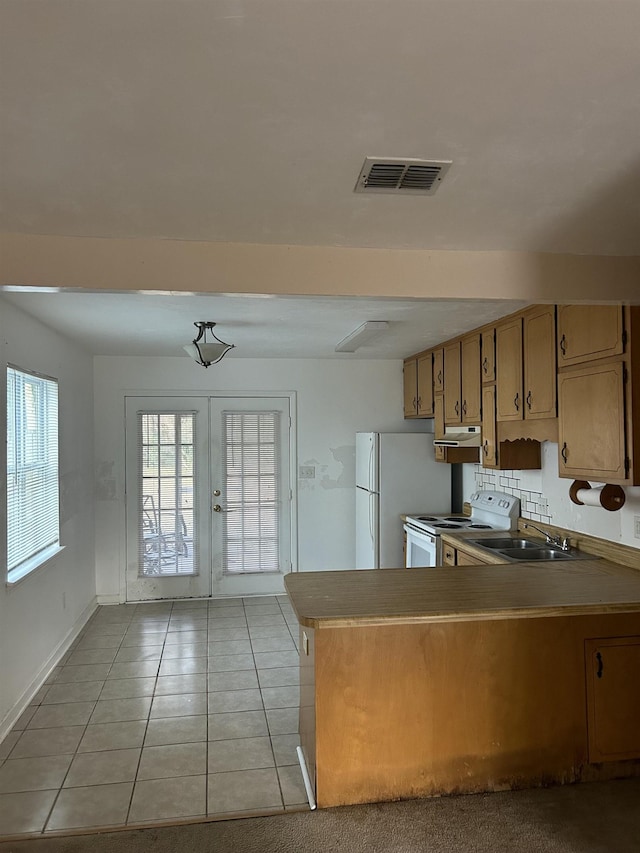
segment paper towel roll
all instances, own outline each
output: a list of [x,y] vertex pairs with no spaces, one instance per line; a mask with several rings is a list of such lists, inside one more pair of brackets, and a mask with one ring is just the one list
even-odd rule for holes
[[587,481],[574,481],[570,489],[570,497],[573,502],[579,505],[601,507],[609,511],[615,511],[620,509],[625,503],[625,495],[624,491],[620,486],[608,484],[593,489]]

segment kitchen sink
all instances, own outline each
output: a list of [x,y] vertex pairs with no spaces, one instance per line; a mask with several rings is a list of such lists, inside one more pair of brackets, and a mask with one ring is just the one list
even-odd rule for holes
[[481,549],[485,549],[511,562],[544,561],[594,559],[593,555],[575,550],[564,551],[547,543],[519,537],[503,537],[489,538],[467,539],[469,543]]
[[500,555],[518,560],[528,561],[565,560],[575,559],[576,555],[569,552],[565,552],[549,548],[540,548],[534,545],[533,549],[518,549],[506,548],[500,551]]
[[518,538],[505,537],[492,539],[491,538],[475,540],[474,544],[494,550],[511,549],[538,549],[541,545],[528,539]]

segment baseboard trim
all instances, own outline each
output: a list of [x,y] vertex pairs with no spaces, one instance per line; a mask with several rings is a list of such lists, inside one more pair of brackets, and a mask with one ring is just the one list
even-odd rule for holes
[[6,737],[40,688],[42,684],[57,665],[98,607],[98,600],[95,595],[90,602],[45,662],[17,702],[11,708],[0,723],[0,742]]
[[109,595],[98,595],[96,599],[98,605],[117,605],[122,603],[118,594],[111,594]]

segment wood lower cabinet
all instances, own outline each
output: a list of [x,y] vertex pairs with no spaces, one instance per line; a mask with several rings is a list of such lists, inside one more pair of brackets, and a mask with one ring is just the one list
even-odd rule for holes
[[595,763],[640,758],[640,636],[591,639],[585,641],[585,659],[587,678],[588,728],[589,742],[589,760]]
[[[350,624],[313,629],[300,626],[300,737],[318,807],[324,807],[444,794],[485,791],[606,778],[612,768],[590,763],[635,756],[638,744],[640,639],[638,613],[467,621],[461,620],[373,625]],[[594,657],[588,652],[585,672],[585,640],[603,653],[604,674],[587,688]],[[619,762],[617,776],[634,775],[633,762]],[[611,635],[630,638],[625,647],[618,641],[588,639]],[[585,694],[590,702],[589,722],[585,707]],[[592,731],[598,752],[591,747]]]
[[468,552],[461,548],[456,548],[456,552],[455,556],[456,562],[456,566],[468,566],[483,565],[487,562],[469,552]]
[[623,306],[564,305],[558,307],[558,365],[562,367],[582,363],[586,361],[620,355],[624,352]]
[[625,366],[620,360],[602,364],[595,362],[583,367],[562,372],[558,377],[559,405],[559,476],[576,479],[593,480],[607,483],[625,481],[628,475],[628,459],[625,435]]

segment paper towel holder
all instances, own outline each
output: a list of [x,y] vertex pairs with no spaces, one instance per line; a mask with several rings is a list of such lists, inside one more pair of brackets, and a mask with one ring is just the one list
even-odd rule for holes
[[625,493],[622,487],[618,485],[607,484],[601,487],[593,488],[588,481],[575,480],[572,484],[569,491],[569,495],[572,502],[578,505],[583,505],[600,506],[609,511],[616,511],[622,508],[626,499]]

